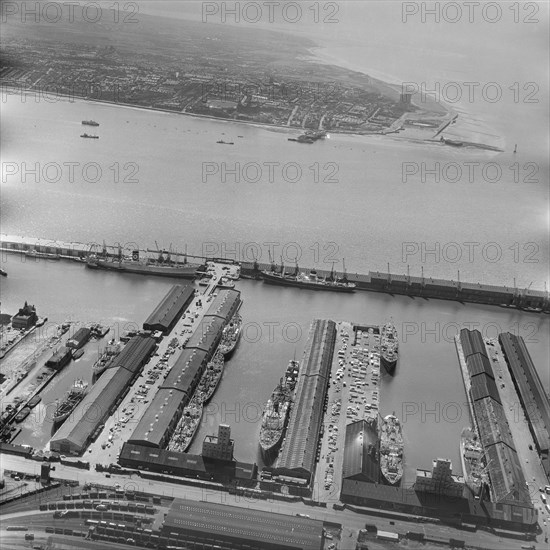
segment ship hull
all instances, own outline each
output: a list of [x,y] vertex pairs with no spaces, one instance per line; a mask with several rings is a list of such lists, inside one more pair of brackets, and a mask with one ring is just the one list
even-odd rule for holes
[[380,356],[380,361],[385,370],[390,374],[394,374],[397,362],[397,359],[390,360],[386,359],[382,353]]
[[120,262],[103,261],[99,261],[87,264],[89,268],[114,271],[118,272],[145,275],[170,277],[177,278],[194,279],[196,275],[196,271],[197,267],[163,267],[151,265],[139,265],[141,264],[132,265],[128,263]]
[[266,465],[272,464],[277,457],[284,436],[285,430],[282,430],[280,435],[276,442],[269,445],[265,445],[260,442],[260,448],[262,459]]
[[311,282],[300,281],[290,278],[285,278],[267,273],[262,272],[261,277],[267,284],[272,284],[276,285],[289,286],[306,289],[313,290],[340,292],[350,293],[355,291],[355,287],[351,287],[317,283]]

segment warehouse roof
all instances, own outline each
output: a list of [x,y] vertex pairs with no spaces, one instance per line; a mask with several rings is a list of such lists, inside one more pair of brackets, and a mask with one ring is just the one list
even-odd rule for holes
[[539,449],[544,450],[548,449],[550,445],[550,402],[522,337],[518,337],[510,333],[501,333],[499,338],[504,354],[520,396],[521,401],[534,434]]
[[221,337],[225,322],[221,318],[214,316],[205,316],[198,326],[186,345],[186,348],[198,348],[211,354],[217,345]]
[[206,352],[200,349],[193,348],[188,350],[186,347],[180,355],[164,381],[161,384],[160,388],[173,388],[186,393],[190,396],[193,390],[192,384],[196,377],[206,364],[208,360],[208,356]]
[[206,313],[209,316],[217,316],[227,321],[234,313],[240,302],[240,291],[229,289],[221,289],[210,305]]
[[315,463],[318,435],[322,418],[323,405],[328,381],[328,373],[331,365],[336,332],[334,322],[325,320],[315,320],[312,326],[301,366],[295,397],[295,402],[292,408],[287,434],[280,453],[277,468],[295,470],[312,475],[315,468]]
[[472,354],[480,353],[486,356],[487,354],[484,342],[481,333],[477,330],[471,331],[465,328],[460,331],[460,338],[465,358],[467,359]]
[[159,389],[155,396],[136,427],[128,441],[134,443],[138,443],[155,447],[159,447],[176,415],[185,405],[187,398],[186,394],[170,389]]
[[114,403],[133,377],[127,369],[119,368],[106,370],[92,388],[75,409],[71,415],[54,435],[51,443],[65,440],[78,450],[83,450],[90,436],[109,413]]
[[487,397],[474,402],[474,410],[479,429],[479,434],[484,448],[497,443],[502,442],[514,450],[515,447],[508,423],[506,419],[503,407],[492,399]]
[[135,372],[140,369],[146,359],[148,359],[153,352],[156,345],[155,340],[149,336],[140,334],[133,337],[124,347],[118,356],[113,361],[110,368],[122,367],[132,372]]
[[473,377],[482,373],[484,373],[494,379],[494,373],[491,365],[489,360],[485,354],[479,353],[473,353],[466,357],[466,362],[468,370],[470,377]]
[[168,292],[142,325],[146,330],[150,327],[161,326],[166,330],[170,327],[181,313],[184,308],[189,304],[194,295],[194,288],[190,285],[174,285]]
[[493,378],[492,378],[484,373],[471,378],[471,395],[474,402],[482,398],[490,397],[501,405],[501,401],[496,384]]
[[202,532],[215,536],[253,542],[259,545],[271,545],[278,548],[285,549],[320,550],[323,546],[323,525],[321,521],[270,512],[205,502],[200,502],[181,499],[175,499],[164,521],[163,530],[170,532],[176,530]]
[[377,443],[378,435],[375,428],[373,428],[364,420],[360,420],[347,425],[346,429],[342,477],[360,479],[373,482],[378,482],[379,478],[379,465],[376,458],[377,450]]

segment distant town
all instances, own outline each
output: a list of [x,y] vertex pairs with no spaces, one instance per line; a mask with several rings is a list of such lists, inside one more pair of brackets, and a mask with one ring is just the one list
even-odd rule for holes
[[223,55],[205,58],[201,54],[181,61],[170,56],[154,57],[121,50],[113,46],[92,46],[87,44],[57,43],[45,44],[22,38],[3,44],[4,65],[0,70],[4,90],[32,91],[46,102],[64,96],[252,123],[302,129],[365,134],[397,132],[404,124],[437,130],[446,119],[445,112],[429,112],[414,105],[411,94],[403,94],[379,81],[362,75],[362,81],[331,79],[329,67],[312,63],[270,69],[263,63],[247,63],[231,60],[232,70],[228,70],[228,61]]

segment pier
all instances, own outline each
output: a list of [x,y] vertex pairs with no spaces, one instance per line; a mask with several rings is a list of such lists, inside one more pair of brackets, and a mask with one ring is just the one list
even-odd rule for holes
[[[408,296],[412,298],[437,299],[454,301],[462,303],[474,303],[522,310],[534,313],[550,313],[550,299],[549,292],[532,289],[474,283],[390,273],[369,271],[367,274],[334,272],[335,276],[339,278],[346,277],[349,282],[355,283],[358,290]],[[85,263],[89,254],[104,246],[97,243],[70,243],[1,235],[0,240],[0,251],[18,254],[34,251],[44,254],[56,255],[63,259]],[[174,255],[182,256],[203,262],[210,261],[228,264],[238,264],[241,268],[241,275],[245,278],[262,279],[262,271],[269,271],[272,265],[265,263],[238,261],[232,259],[209,257],[199,255],[173,252]],[[119,245],[106,246],[107,257],[117,258]],[[126,253],[139,248],[136,243],[126,243],[122,248]],[[316,269],[319,277],[329,277],[331,272],[327,270]],[[54,261],[47,258],[29,258],[29,261]],[[312,268],[305,268],[300,270],[308,274]]]

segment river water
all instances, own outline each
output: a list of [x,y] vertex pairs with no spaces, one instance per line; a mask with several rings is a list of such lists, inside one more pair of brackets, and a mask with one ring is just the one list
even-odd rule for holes
[[[345,258],[348,272],[385,271],[389,262],[391,271],[439,277],[465,280],[543,289],[548,280],[548,167],[546,127],[539,121],[548,120],[548,88],[539,55],[547,27],[505,24],[500,32],[489,26],[430,28],[430,36],[420,24],[379,26],[377,18],[360,18],[354,11],[360,3],[349,2],[340,27],[292,29],[318,41],[318,57],[394,81],[499,82],[504,90],[515,82],[539,83],[539,103],[516,102],[510,94],[496,104],[482,100],[452,104],[461,117],[448,136],[490,142],[503,147],[504,153],[414,143],[390,137],[333,136],[308,147],[286,141],[294,132],[79,101],[51,100],[24,95],[2,96],[2,233],[79,242],[135,243],[141,248],[168,247],[231,257],[268,261],[268,250],[288,264],[298,255],[300,265],[327,268]],[[257,443],[260,411],[293,355],[301,357],[312,318],[320,317],[374,324],[393,318],[401,337],[401,355],[395,377],[382,379],[381,413],[396,412],[404,424],[407,478],[417,467],[429,468],[435,456],[449,457],[459,472],[458,440],[462,427],[468,424],[468,413],[452,335],[463,326],[480,328],[488,337],[507,329],[524,336],[544,384],[548,388],[547,356],[549,317],[495,308],[363,293],[344,296],[266,286],[254,281],[239,281],[246,331],[206,414],[191,451],[198,453],[202,439],[223,420],[231,425],[238,460],[260,462]],[[2,311],[14,312],[27,299],[52,321],[102,322],[113,325],[141,324],[173,281],[88,271],[83,266],[65,262],[24,262],[10,255],[2,257],[2,266],[10,274],[1,287]],[[437,165],[479,166],[496,163],[502,174],[492,183],[477,170],[472,182],[465,174],[457,183],[439,171],[439,181],[430,173]],[[46,403],[61,395],[74,379],[89,371],[95,351],[89,345],[83,358],[62,375],[63,382],[49,388]],[[32,444],[46,443],[48,430],[28,418],[21,439]],[[82,119],[99,121],[98,140],[80,139]],[[404,178],[404,163],[417,163],[419,172]],[[236,143],[232,146],[215,144],[219,139]],[[38,168],[37,175],[21,173]]]

